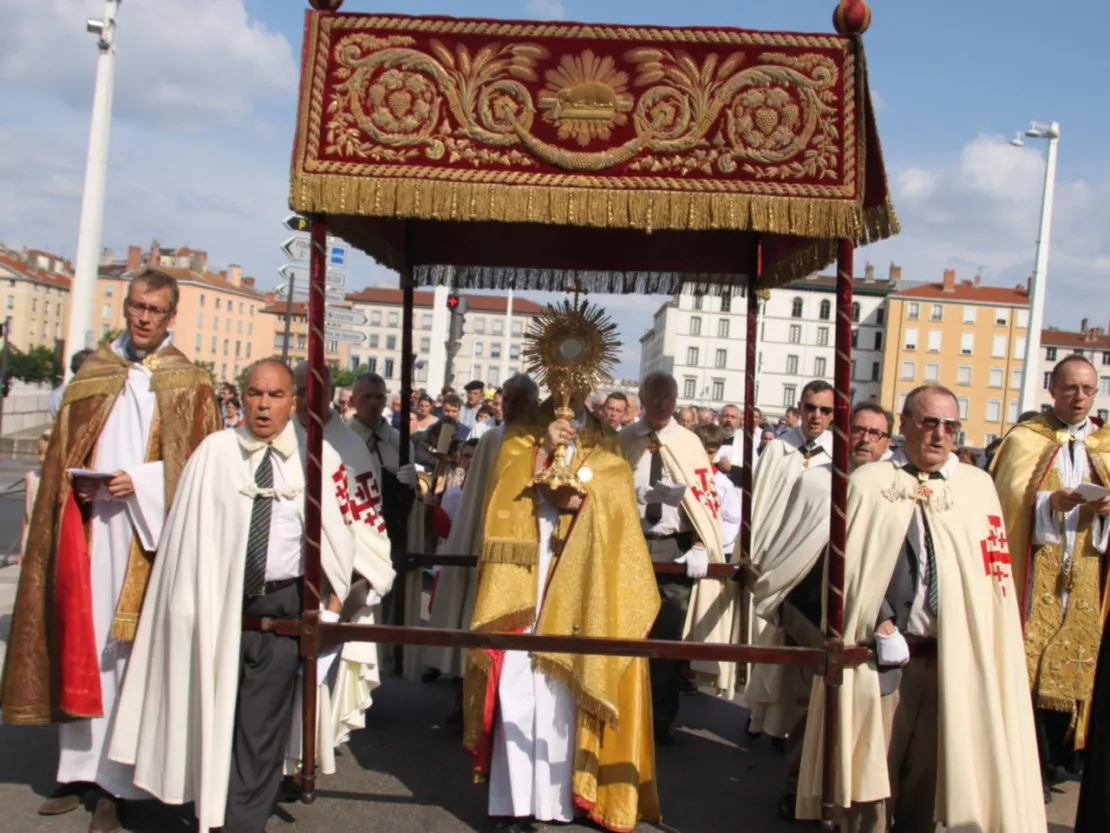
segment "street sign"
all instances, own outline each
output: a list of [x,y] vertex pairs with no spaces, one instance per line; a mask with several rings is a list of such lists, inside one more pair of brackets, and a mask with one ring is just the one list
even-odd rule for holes
[[[329,287],[326,292],[326,304],[341,304],[345,303],[345,292],[341,289]],[[299,303],[308,301],[309,295],[308,285],[295,284],[292,299],[294,303]],[[283,300],[288,296],[289,289],[288,285],[281,285],[275,290],[275,294],[278,299]]]
[[366,341],[367,337],[365,333],[357,331],[329,327],[325,329],[325,338],[331,340],[349,342],[355,344],[360,344]]
[[296,214],[291,214],[284,219],[283,223],[284,227],[291,231],[298,232],[308,232],[310,229],[310,222],[305,218]]
[[[280,275],[287,281],[291,279],[297,284],[301,284],[305,287],[309,287],[310,273],[307,265],[285,264],[278,270]],[[345,288],[347,277],[345,272],[328,269],[326,275],[327,286],[343,290]]]
[[326,316],[326,321],[330,324],[346,325],[355,326],[365,325],[367,321],[366,315],[360,311],[344,309],[336,309],[328,307],[325,312]]
[[[288,238],[281,244],[281,250],[291,259],[302,262],[308,262],[311,250],[311,241],[309,236],[297,234]],[[347,261],[348,246],[329,237],[327,243],[327,254],[328,268],[337,272],[345,270]]]

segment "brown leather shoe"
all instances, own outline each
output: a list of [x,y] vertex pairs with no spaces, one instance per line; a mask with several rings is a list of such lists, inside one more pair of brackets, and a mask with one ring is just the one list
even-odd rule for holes
[[50,796],[46,798],[38,810],[38,814],[48,816],[61,815],[75,810],[80,807],[86,794],[93,789],[94,785],[84,782],[74,782],[59,785]]
[[123,802],[107,794],[102,792],[97,801],[88,830],[92,833],[119,833],[123,829],[119,819],[118,814]]

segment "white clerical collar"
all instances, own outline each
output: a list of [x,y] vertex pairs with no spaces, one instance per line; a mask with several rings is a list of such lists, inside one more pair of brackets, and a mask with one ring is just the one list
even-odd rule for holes
[[[800,451],[809,441],[805,435],[801,424],[790,428],[780,438],[790,451]],[[826,430],[813,441],[828,455],[832,455],[832,435],[830,431]]]
[[269,442],[260,439],[253,435],[245,423],[239,427],[235,429],[238,440],[243,449],[250,455],[268,446],[272,447],[282,458],[288,459],[298,452],[298,443],[296,429],[293,420],[290,420],[282,431]]
[[638,437],[646,437],[653,433],[658,436],[660,441],[664,444],[675,434],[680,427],[674,417],[671,418],[667,425],[659,429],[653,429],[642,416],[635,424],[635,432]]
[[[950,453],[948,459],[939,472],[943,479],[948,480],[955,472],[960,464],[959,458],[954,453]],[[911,464],[903,448],[900,448],[898,451],[894,452],[890,459],[895,468],[901,469]]]

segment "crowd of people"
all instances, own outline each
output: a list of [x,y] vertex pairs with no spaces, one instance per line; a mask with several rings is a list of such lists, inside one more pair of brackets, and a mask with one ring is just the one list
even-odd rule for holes
[[[124,333],[87,356],[58,398],[56,422],[43,442],[0,696],[7,723],[59,723],[58,788],[39,809],[46,816],[72,812],[93,794],[90,833],[115,833],[127,800],[193,803],[200,831],[263,833],[278,796],[298,790],[301,656],[298,638],[271,624],[304,612],[308,365],[264,359],[250,366],[242,390],[213,384],[171,341],[179,290],[172,279],[151,271],[130,282]],[[381,623],[540,636],[823,646],[827,615],[835,390],[815,379],[774,426],[756,411],[748,461],[741,408],[681,407],[674,377],[649,373],[635,395],[577,390],[557,408],[527,375],[514,375],[496,390],[475,379],[461,389],[411,395],[411,448],[400,447],[400,402],[380,376],[366,372],[338,394],[326,374],[320,562],[311,614],[326,622]],[[843,829],[868,833],[965,830],[1041,833],[1057,776],[1083,771],[1077,833],[1109,830],[1110,650],[1103,635],[1110,525],[1110,430],[1090,416],[1098,381],[1088,360],[1069,355],[1051,373],[1052,408],[1023,418],[983,462],[955,447],[961,428],[956,397],[938,384],[915,389],[897,417],[872,401],[853,405],[849,419],[850,467],[842,589],[844,641],[872,649],[872,659],[843,668],[834,712],[837,772],[832,794]],[[454,680],[458,694],[453,715],[501,832],[516,833],[585,816],[605,829],[626,831],[661,817],[654,748],[675,743],[684,690],[744,699],[749,735],[776,738],[788,762],[779,809],[791,821],[821,816],[826,684],[812,668],[534,651],[436,647],[403,651],[404,677]],[[321,654],[317,677],[320,769],[335,772],[334,748],[362,728],[393,649],[354,641]],[[437,568],[427,610],[423,571],[405,569],[408,554],[477,555],[477,565]],[[754,466],[749,557],[741,566],[742,470]],[[710,569],[730,563],[743,567],[737,582]]]

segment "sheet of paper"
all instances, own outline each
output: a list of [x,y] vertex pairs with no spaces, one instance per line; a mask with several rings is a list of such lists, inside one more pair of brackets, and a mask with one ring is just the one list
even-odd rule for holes
[[1110,488],[1103,487],[1092,483],[1083,483],[1074,489],[1074,492],[1088,502],[1097,501],[1110,496]]
[[67,469],[67,473],[72,477],[79,477],[100,480],[111,480],[115,475],[112,473],[100,472],[79,468]]

